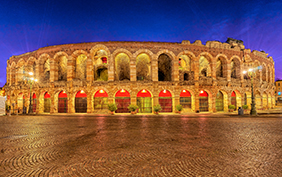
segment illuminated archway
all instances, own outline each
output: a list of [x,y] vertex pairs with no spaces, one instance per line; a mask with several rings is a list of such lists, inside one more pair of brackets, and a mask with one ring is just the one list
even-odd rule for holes
[[236,97],[236,93],[233,91],[231,95],[231,105],[234,105],[235,107],[236,110],[237,108],[237,104]]
[[24,105],[25,105],[25,95],[24,97],[23,93],[20,93],[18,96],[17,100],[17,104],[19,113],[22,113]]
[[117,104],[117,108],[116,113],[128,113],[130,112],[128,108],[128,107],[130,104],[130,93],[126,90],[122,89],[118,91],[115,95],[115,103]]
[[46,113],[50,113],[51,99],[51,98],[48,92],[47,91],[44,95],[44,112]]
[[209,106],[208,97],[209,97],[207,92],[203,90],[201,90],[199,94],[199,106],[200,112],[208,112],[209,110]]
[[148,90],[142,89],[144,90],[140,90],[137,94],[137,105],[139,108],[139,112],[142,113],[152,113],[152,98],[151,94]]
[[171,81],[172,79],[172,61],[170,57],[166,54],[161,54],[158,58],[158,81]]
[[189,91],[187,90],[182,90],[180,94],[180,104],[182,105],[183,109],[187,108],[191,109],[191,104],[192,106],[191,101],[191,95]]
[[265,110],[268,106],[267,97],[267,94],[265,93],[263,93],[262,102],[263,106],[262,106]]
[[67,113],[68,111],[68,106],[67,93],[66,95],[65,91],[61,91],[59,94],[58,99],[58,113]]
[[219,90],[216,96],[216,111],[224,111],[224,96],[222,92],[220,91]]
[[75,112],[78,113],[86,113],[87,111],[87,95],[83,90],[79,90],[81,91],[78,91],[75,97]]
[[159,94],[159,103],[162,109],[161,112],[172,112],[172,93],[171,95],[170,91],[166,90],[162,90]]
[[102,90],[97,91],[94,96],[94,110],[107,110],[108,108],[108,96],[107,92],[101,89]]
[[255,99],[256,107],[257,109],[261,109],[262,108],[261,99],[260,93],[257,91],[255,94]]

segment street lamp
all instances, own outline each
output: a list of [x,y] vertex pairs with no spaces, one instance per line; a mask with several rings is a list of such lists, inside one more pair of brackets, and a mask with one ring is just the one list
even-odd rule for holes
[[251,98],[252,99],[251,108],[250,115],[257,115],[257,113],[255,105],[256,105],[254,96],[253,83],[253,78],[257,77],[256,76],[256,70],[261,69],[261,67],[256,67],[258,68],[251,68],[247,71],[243,71],[243,74],[247,74],[248,72],[248,75],[251,79],[251,87],[252,91]]
[[[32,95],[31,97],[32,93],[32,84],[35,82],[37,82],[37,79],[35,79],[32,77],[26,77],[27,80],[30,86],[30,98],[29,109],[28,114],[32,114],[33,113],[32,102]],[[31,72],[27,73],[31,76],[34,74]]]

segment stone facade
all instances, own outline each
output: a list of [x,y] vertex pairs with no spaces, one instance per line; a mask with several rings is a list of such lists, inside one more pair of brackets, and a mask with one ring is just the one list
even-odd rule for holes
[[115,94],[122,89],[127,90],[130,94],[131,104],[137,104],[137,93],[144,88],[151,93],[152,105],[159,104],[159,93],[167,89],[172,95],[172,111],[175,111],[175,106],[180,104],[180,93],[184,90],[189,91],[191,96],[191,106],[183,111],[190,112],[197,112],[200,108],[201,103],[199,94],[204,91],[208,96],[208,112],[214,112],[218,111],[216,102],[218,94],[223,96],[223,111],[228,111],[228,107],[231,103],[235,92],[236,107],[246,104],[251,105],[251,82],[249,77],[244,76],[243,71],[253,67],[258,68],[254,81],[255,94],[258,109],[266,109],[271,108],[275,105],[274,64],[273,59],[263,52],[247,50],[242,43],[223,43],[215,41],[209,41],[204,45],[198,40],[193,43],[186,40],[179,43],[149,42],[99,42],[48,46],[35,51],[12,57],[7,61],[7,82],[4,87],[8,96],[7,104],[14,105],[13,109],[19,109],[19,99],[25,99],[21,106],[29,107],[30,85],[27,80],[29,72],[33,72],[38,81],[32,84],[32,93],[36,95],[36,113],[44,113],[44,96],[47,91],[51,99],[50,113],[58,113],[58,94],[63,91],[67,94],[67,113],[75,113],[75,98],[80,89],[87,94],[87,113],[98,112],[94,108],[94,96],[97,91],[102,90],[108,94],[108,103],[115,102]]

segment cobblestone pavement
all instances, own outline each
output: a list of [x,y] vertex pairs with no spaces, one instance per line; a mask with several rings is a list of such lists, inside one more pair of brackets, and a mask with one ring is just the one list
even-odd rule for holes
[[51,177],[56,176],[133,176],[242,176],[282,176],[282,116],[278,114],[271,116],[262,116],[254,118],[231,116],[216,116],[200,115],[196,117],[190,117],[186,115],[161,115],[155,116],[151,115],[137,116],[92,116],[80,114],[69,116],[64,115],[40,116],[0,116],[0,176],[47,176]]

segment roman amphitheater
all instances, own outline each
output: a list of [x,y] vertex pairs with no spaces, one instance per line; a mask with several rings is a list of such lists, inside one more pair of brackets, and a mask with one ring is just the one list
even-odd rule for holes
[[[241,41],[231,40],[226,43],[215,41],[208,41],[205,45],[199,40],[192,42],[185,40],[180,43],[152,42],[97,42],[59,45],[44,47],[32,52],[10,57],[7,63],[7,81],[4,87],[7,95],[7,104],[11,106],[12,113],[17,111],[21,113],[24,108],[28,108],[31,100],[33,113],[107,113],[107,103],[114,103],[118,105],[117,113],[128,113],[128,104],[135,104],[139,106],[139,113],[152,113],[153,105],[160,104],[163,112],[174,112],[176,105],[181,104],[184,108],[183,112],[213,112],[228,111],[228,105],[234,104],[237,108],[246,104],[250,107],[251,101],[251,78],[253,78],[256,109],[270,109],[275,105],[274,88],[274,60],[264,52],[246,49]],[[246,74],[242,73],[252,68],[254,70]]]

